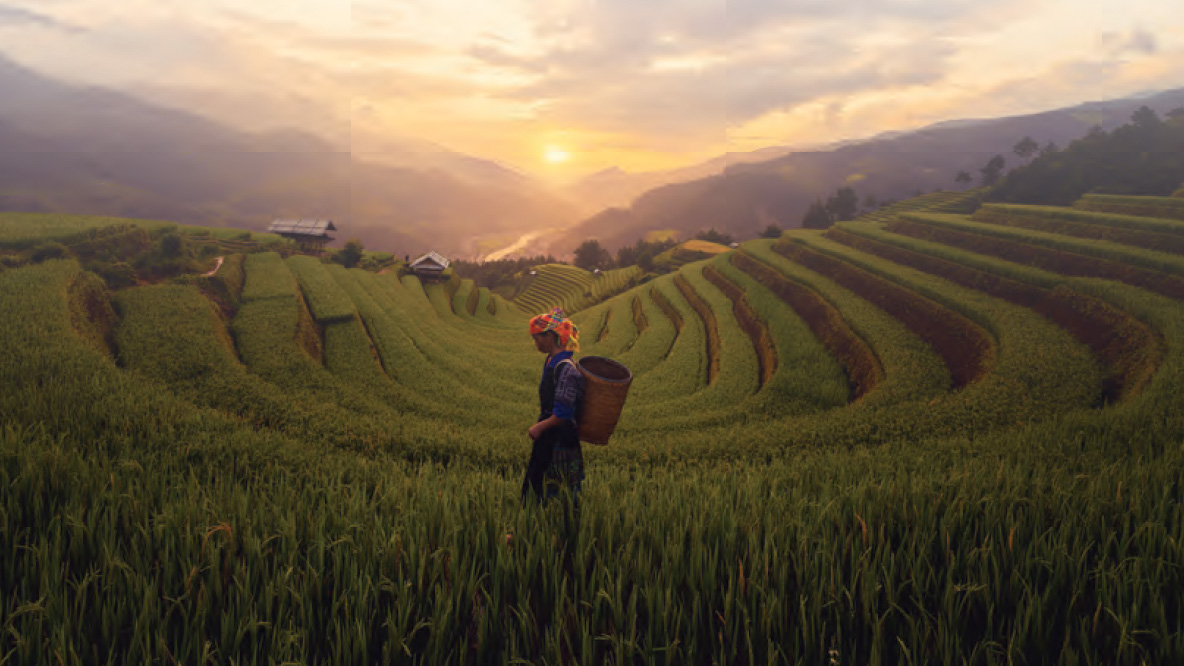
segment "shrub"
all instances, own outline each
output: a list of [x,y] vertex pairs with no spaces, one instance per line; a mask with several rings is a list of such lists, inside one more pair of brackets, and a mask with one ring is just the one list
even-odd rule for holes
[[162,236],[160,243],[162,257],[182,257],[187,251],[187,243],[183,237],[174,232],[170,232]]
[[71,256],[68,248],[60,243],[50,242],[41,245],[35,248],[30,256],[30,260],[34,263],[40,263],[52,259],[63,259]]
[[136,271],[128,264],[124,262],[96,262],[88,267],[93,272],[100,276],[111,290],[117,290],[137,285],[138,277]]

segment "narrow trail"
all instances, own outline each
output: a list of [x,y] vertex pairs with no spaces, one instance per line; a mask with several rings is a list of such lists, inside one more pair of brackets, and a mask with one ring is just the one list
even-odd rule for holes
[[220,268],[224,260],[224,256],[218,256],[215,261],[215,265],[213,269],[206,273],[201,276],[203,277],[212,277]]

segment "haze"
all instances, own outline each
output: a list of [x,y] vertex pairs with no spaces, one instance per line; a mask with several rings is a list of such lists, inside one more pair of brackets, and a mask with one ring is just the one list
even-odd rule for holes
[[558,183],[614,165],[633,172],[685,166],[730,151],[749,151],[770,146],[809,145],[911,128],[947,119],[1013,115],[1184,84],[1184,15],[1177,3],[1160,0],[1077,0],[786,2],[767,0],[486,0],[407,0],[395,1],[265,0],[247,5],[227,0],[175,2],[74,0],[0,1],[0,39],[4,53],[27,67],[67,81],[118,88],[254,130],[293,126],[319,134],[358,154],[379,154],[407,137],[426,140]]

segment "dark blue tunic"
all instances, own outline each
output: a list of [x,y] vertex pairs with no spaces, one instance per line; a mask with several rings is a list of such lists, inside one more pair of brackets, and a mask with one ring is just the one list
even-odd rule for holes
[[537,421],[543,421],[553,415],[563,419],[562,423],[546,430],[534,441],[522,488],[523,500],[532,495],[540,498],[555,497],[565,485],[577,493],[585,476],[582,453],[577,427],[584,386],[584,376],[570,363],[562,362],[572,357],[572,352],[564,351],[549,357],[545,363],[539,387],[540,412]]

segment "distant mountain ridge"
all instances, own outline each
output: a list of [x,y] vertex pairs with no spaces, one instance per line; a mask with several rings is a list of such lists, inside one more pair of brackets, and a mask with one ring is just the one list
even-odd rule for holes
[[618,167],[611,167],[586,176],[564,188],[564,192],[583,209],[594,212],[609,208],[629,205],[634,199],[650,190],[667,185],[709,177],[723,172],[729,167],[736,164],[767,161],[805,147],[775,146],[748,152],[729,152],[701,163],[675,169],[646,172],[628,172]]
[[1184,88],[1143,97],[1088,103],[1054,111],[1003,118],[947,121],[912,132],[890,132],[865,141],[847,143],[833,150],[797,151],[763,162],[731,165],[721,174],[687,182],[664,185],[642,194],[629,206],[603,210],[558,236],[546,250],[560,255],[569,253],[584,240],[596,239],[612,251],[655,231],[674,230],[684,239],[710,227],[740,238],[751,238],[771,223],[787,229],[797,227],[812,201],[824,199],[840,186],[851,185],[862,198],[870,195],[879,201],[903,199],[924,191],[957,188],[954,178],[959,171],[968,171],[977,181],[981,167],[994,155],[1002,154],[1010,166],[1020,163],[1011,148],[1027,135],[1043,146],[1051,141],[1062,147],[1087,133],[1096,124],[1106,130],[1127,122],[1134,111],[1145,104],[1161,114],[1184,105]]
[[367,245],[407,255],[430,249],[465,256],[476,255],[479,238],[511,239],[538,226],[567,224],[576,219],[576,210],[528,180],[488,161],[436,151],[444,166],[432,163],[421,169],[413,153],[399,166],[377,165],[300,131],[247,132],[236,130],[191,113],[159,107],[117,91],[66,85],[31,72],[0,55],[0,210],[86,213],[163,219],[187,223],[260,229],[276,217],[325,217],[335,219],[343,237],[358,236]]

